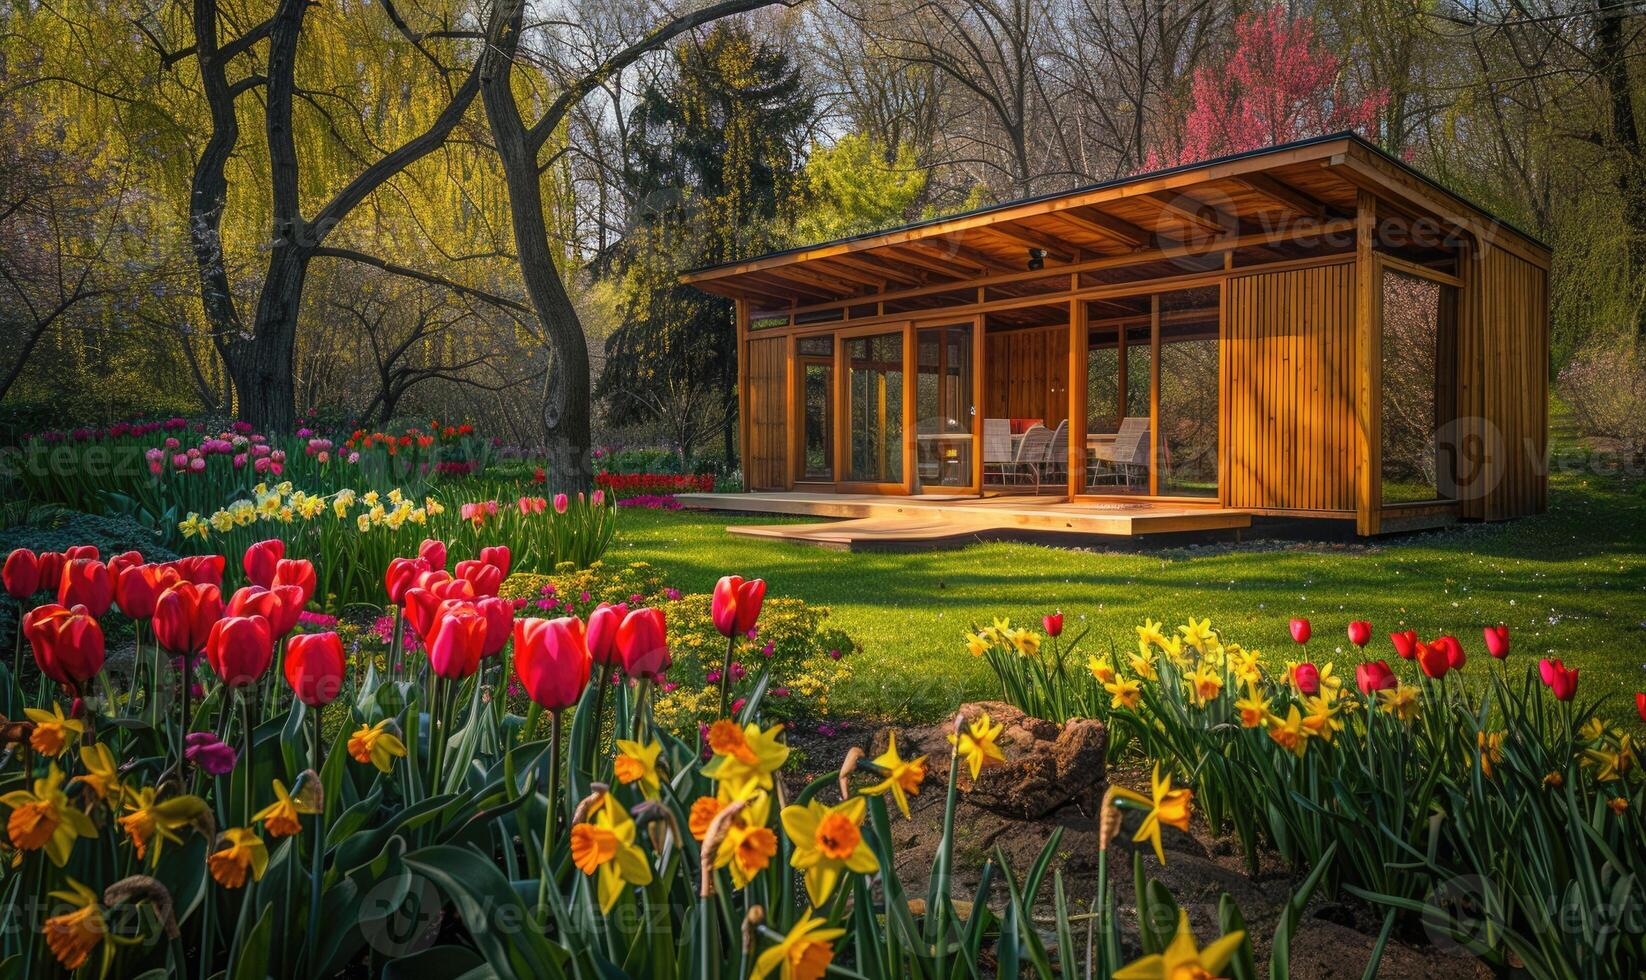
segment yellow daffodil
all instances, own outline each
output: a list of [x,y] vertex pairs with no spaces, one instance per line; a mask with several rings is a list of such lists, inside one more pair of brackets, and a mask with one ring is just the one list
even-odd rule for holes
[[1603,741],[1609,727],[1609,723],[1596,716],[1587,720],[1579,729],[1579,735],[1582,740],[1592,742]]
[[1503,755],[1502,746],[1506,732],[1501,731],[1489,733],[1481,731],[1477,733],[1477,744],[1482,775],[1489,779],[1494,776],[1494,767],[1502,762]]
[[1230,653],[1227,662],[1228,669],[1242,685],[1253,686],[1261,682],[1263,676],[1260,662],[1261,654],[1255,650],[1242,649]]
[[824,928],[826,923],[824,919],[814,917],[808,909],[779,943],[759,953],[750,976],[750,980],[764,980],[775,971],[780,980],[816,980],[823,977],[834,956],[832,942],[846,933],[842,928]]
[[751,782],[757,787],[770,790],[774,786],[772,774],[787,761],[790,749],[779,739],[783,726],[779,723],[763,731],[756,722],[740,727],[730,719],[722,719],[711,726],[708,735],[709,746],[716,756],[702,769],[704,775],[718,782],[724,782],[735,788]]
[[1296,705],[1290,705],[1285,717],[1274,715],[1269,718],[1268,733],[1272,740],[1286,750],[1300,758],[1305,754],[1310,730],[1303,722],[1303,718]]
[[224,846],[210,854],[207,859],[208,867],[212,876],[222,887],[232,889],[244,886],[249,871],[254,880],[261,880],[266,869],[269,858],[266,846],[260,837],[250,828],[230,828],[221,835],[220,841]]
[[906,819],[911,818],[907,796],[917,794],[926,776],[926,755],[906,761],[899,756],[895,741],[895,732],[888,732],[888,749],[873,760],[873,764],[881,769],[887,778],[861,791],[867,794],[879,794],[890,793],[900,811]]
[[71,805],[62,789],[65,774],[53,763],[45,776],[33,780],[32,790],[15,790],[0,797],[0,803],[12,809],[7,824],[7,834],[12,845],[20,850],[28,851],[44,848],[51,861],[60,868],[66,864],[76,839],[80,837],[96,837],[96,827],[85,813]]
[[1028,629],[1019,628],[1012,630],[1006,634],[1006,639],[1022,656],[1032,656],[1038,654],[1041,641],[1040,635]]
[[1127,679],[1118,679],[1103,685],[1105,690],[1111,695],[1111,708],[1120,709],[1134,710],[1141,704],[1141,685],[1138,681]]
[[183,520],[179,522],[178,527],[183,538],[198,537],[205,540],[209,533],[209,525],[197,512],[189,512]]
[[598,900],[602,913],[609,912],[623,892],[625,883],[644,887],[652,881],[652,869],[643,851],[635,844],[636,830],[633,819],[607,794],[594,806],[588,820],[571,827],[570,847],[574,865],[587,876],[597,877]]
[[1334,734],[1342,729],[1343,723],[1337,716],[1338,710],[1328,698],[1321,696],[1307,698],[1305,703],[1308,710],[1302,721],[1311,736],[1321,738],[1328,743],[1332,742]]
[[107,927],[97,893],[72,877],[66,877],[64,889],[49,892],[48,897],[71,906],[70,910],[52,916],[46,919],[42,928],[48,947],[65,970],[73,971],[84,965],[91,952],[105,938]]
[[1185,676],[1184,680],[1194,705],[1202,707],[1219,696],[1224,682],[1223,676],[1205,665],[1201,665]]
[[1165,641],[1162,622],[1150,620],[1146,616],[1144,623],[1136,628],[1139,645],[1146,648],[1152,644],[1163,645]]
[[715,818],[729,801],[718,796],[702,796],[693,803],[688,816],[688,828],[693,837],[700,842],[704,840],[710,826]]
[[177,795],[162,801],[158,799],[155,787],[142,787],[127,794],[124,808],[126,813],[118,819],[131,841],[140,860],[150,857],[157,864],[166,841],[181,845],[182,839],[176,832],[189,825],[208,809],[202,798],[190,795]]
[[1378,691],[1379,710],[1397,718],[1403,722],[1410,722],[1419,716],[1421,709],[1419,690],[1416,686],[1398,683],[1396,687]]
[[1604,749],[1585,749],[1583,753],[1585,765],[1597,766],[1595,777],[1598,782],[1610,782],[1620,779],[1635,766],[1635,756],[1632,744],[1632,736],[1623,733],[1618,740],[1617,751],[1608,751]]
[[1173,939],[1163,953],[1147,955],[1113,973],[1114,980],[1213,980],[1234,956],[1244,939],[1244,932],[1238,930],[1220,938],[1203,949],[1199,949],[1190,926],[1187,912],[1179,909],[1179,924]]
[[276,799],[273,803],[254,814],[252,819],[263,823],[265,830],[273,837],[290,836],[299,833],[301,826],[299,816],[320,813],[320,808],[312,798],[313,794],[300,791],[305,778],[299,776],[299,792],[295,795],[288,792],[282,781],[275,779],[272,785]]
[[1242,728],[1255,728],[1264,724],[1270,716],[1271,707],[1268,701],[1257,691],[1256,686],[1248,686],[1246,696],[1235,701],[1235,707],[1240,714]]
[[1140,645],[1139,653],[1130,655],[1128,660],[1132,673],[1141,680],[1157,680],[1158,676],[1154,660],[1153,649],[1145,645]]
[[372,764],[384,774],[391,772],[393,758],[407,756],[407,749],[397,734],[390,730],[393,725],[392,719],[386,718],[372,725],[363,725],[352,734],[347,744],[348,753],[356,762]]
[[1101,684],[1108,684],[1115,679],[1116,673],[1112,664],[1106,659],[1090,656],[1087,662],[1087,668],[1095,679]]
[[967,647],[970,654],[975,657],[980,657],[990,649],[991,644],[984,636],[978,633],[969,632],[965,634]]
[[123,792],[123,785],[116,760],[108,746],[102,743],[95,743],[81,748],[80,755],[85,772],[79,777],[79,781],[90,788],[100,800],[117,805]]
[[64,716],[60,705],[53,703],[50,711],[34,708],[25,708],[25,716],[35,724],[29,740],[31,748],[45,757],[56,758],[72,747],[83,735],[86,727],[83,721]]
[[764,870],[778,851],[778,841],[776,835],[768,825],[770,818],[770,795],[761,789],[750,795],[741,810],[728,822],[715,854],[714,868],[729,868],[735,888],[745,888],[758,873]]
[[1003,731],[1003,725],[994,723],[987,713],[982,713],[957,735],[951,734],[948,739],[958,755],[965,761],[972,780],[976,780],[985,764],[991,762],[1005,762],[1005,756],[996,741]]
[[1190,658],[1186,655],[1186,645],[1181,638],[1174,636],[1165,639],[1160,648],[1171,662],[1180,666],[1185,666],[1190,662]]
[[657,767],[658,760],[662,750],[661,744],[655,740],[643,745],[634,741],[618,739],[616,745],[619,751],[614,761],[614,774],[619,782],[626,785],[638,783],[643,795],[649,799],[656,799],[660,792],[661,780]]
[[1156,763],[1151,776],[1151,796],[1146,797],[1139,793],[1116,786],[1114,796],[1148,808],[1145,818],[1132,838],[1134,842],[1150,841],[1161,863],[1165,863],[1161,833],[1162,823],[1187,831],[1192,810],[1193,793],[1187,788],[1173,789],[1170,774],[1162,778],[1160,765]]
[[1191,615],[1186,624],[1178,627],[1178,631],[1182,638],[1183,642],[1199,651],[1204,652],[1208,644],[1214,637],[1210,624],[1209,617],[1197,622]]
[[802,872],[806,890],[814,907],[821,906],[833,892],[844,872],[873,873],[879,870],[879,863],[860,832],[866,809],[864,797],[856,796],[830,808],[814,799],[804,804],[785,807],[781,814],[781,822],[794,847],[791,866]]
[[1627,798],[1623,797],[1615,797],[1608,800],[1607,805],[1615,814],[1621,817],[1629,809],[1629,802]]

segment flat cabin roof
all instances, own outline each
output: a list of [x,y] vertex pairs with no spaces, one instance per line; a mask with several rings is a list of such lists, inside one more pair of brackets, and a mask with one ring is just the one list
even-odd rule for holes
[[1344,132],[1134,176],[690,271],[680,280],[710,293],[748,301],[758,309],[780,310],[839,302],[896,290],[966,285],[996,276],[1023,277],[1031,249],[1044,252],[1044,268],[1035,276],[1050,276],[1114,259],[1147,261],[1235,248],[1272,246],[1348,228],[1354,217],[1361,190],[1376,197],[1380,220],[1429,223],[1441,234],[1462,234],[1513,253],[1545,269],[1550,264],[1549,246],[1476,206],[1353,133]]

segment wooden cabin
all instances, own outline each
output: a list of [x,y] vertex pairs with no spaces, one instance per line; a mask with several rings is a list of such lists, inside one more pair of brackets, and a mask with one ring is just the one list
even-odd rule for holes
[[1549,249],[1352,134],[1340,133],[690,272],[683,281],[735,301],[742,457],[747,488],[770,499],[1055,500],[1061,513],[1122,503],[1198,513],[1350,520],[1361,534],[1532,514],[1545,508]]

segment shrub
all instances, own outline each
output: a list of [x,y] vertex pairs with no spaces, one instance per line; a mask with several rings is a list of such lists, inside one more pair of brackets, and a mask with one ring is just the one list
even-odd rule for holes
[[691,492],[711,492],[715,489],[716,481],[713,475],[688,475],[652,472],[640,473],[620,473],[602,472],[595,477],[597,485],[607,490],[620,500],[637,496],[660,496]]
[[503,582],[498,595],[524,604],[522,615],[586,615],[601,603],[644,605],[657,604],[667,599],[663,578],[655,568],[646,562],[611,564],[598,560],[582,569],[569,562],[560,563],[552,573],[513,573]]
[[1646,348],[1625,341],[1591,348],[1575,357],[1559,375],[1558,390],[1570,407],[1579,427],[1585,435],[1615,442],[1619,451],[1636,458],[1646,454]]
[[595,450],[596,463],[604,472],[621,474],[644,473],[682,473],[682,464],[679,455],[671,450],[656,448],[633,448],[613,451]]

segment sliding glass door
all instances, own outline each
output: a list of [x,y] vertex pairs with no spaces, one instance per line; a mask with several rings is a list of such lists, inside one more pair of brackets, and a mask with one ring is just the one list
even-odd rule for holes
[[976,479],[974,438],[976,415],[974,388],[974,331],[972,323],[920,328],[916,332],[915,436],[917,490],[972,489]]
[[906,484],[904,469],[904,384],[905,366],[904,333],[899,331],[847,338],[843,343],[846,394],[845,443],[846,454],[844,480],[853,483],[879,485]]

